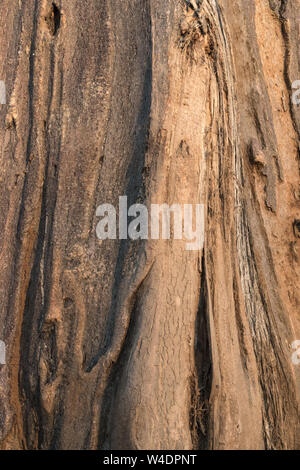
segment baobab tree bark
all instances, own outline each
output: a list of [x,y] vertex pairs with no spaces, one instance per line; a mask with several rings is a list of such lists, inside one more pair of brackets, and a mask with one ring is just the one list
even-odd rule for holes
[[[300,337],[299,303],[299,201],[299,108],[291,102],[292,82],[300,78],[299,34],[300,0],[164,0],[1,0],[0,72],[7,89],[7,105],[0,106],[1,190],[1,239],[0,338],[6,345],[6,364],[0,366],[0,440],[2,449],[293,449],[299,447],[300,368],[291,361],[291,344]],[[202,251],[186,251],[184,240],[155,241],[98,240],[96,236],[96,207],[103,203],[117,204],[121,195],[128,195],[128,203],[205,204],[205,243]]]

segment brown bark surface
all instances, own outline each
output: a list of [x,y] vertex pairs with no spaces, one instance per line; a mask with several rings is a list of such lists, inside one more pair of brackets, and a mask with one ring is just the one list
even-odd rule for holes
[[[0,105],[0,260],[0,339],[6,343],[6,365],[0,365],[0,448],[5,449],[292,449],[299,448],[300,365],[293,365],[291,344],[300,337],[299,295],[300,221],[299,153],[300,108],[292,103],[292,83],[300,78],[300,0],[192,0],[189,8],[183,0],[48,0],[0,0],[0,79],[6,83],[7,105]],[[99,241],[96,236],[96,207],[105,202],[117,206],[120,195],[128,195],[128,203],[205,204],[205,243],[202,251],[186,251],[184,241]]]

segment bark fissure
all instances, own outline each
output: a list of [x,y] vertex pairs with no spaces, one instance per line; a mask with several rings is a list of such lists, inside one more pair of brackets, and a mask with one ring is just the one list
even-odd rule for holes
[[201,275],[201,282],[199,304],[195,328],[195,372],[191,378],[191,399],[190,422],[190,428],[194,449],[208,449],[209,445],[209,433],[210,435],[209,424],[210,419],[209,414],[212,374],[212,362],[211,353],[210,334],[208,320],[207,289],[205,267],[205,256],[203,252],[200,275]]

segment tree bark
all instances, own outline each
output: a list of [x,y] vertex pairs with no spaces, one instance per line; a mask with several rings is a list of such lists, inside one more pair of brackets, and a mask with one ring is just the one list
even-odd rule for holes
[[[299,297],[299,247],[300,227],[299,152],[300,112],[292,100],[292,83],[300,78],[299,32],[300,0],[211,0],[197,1],[164,0],[0,0],[0,78],[6,83],[7,105],[0,105],[1,191],[0,238],[1,242],[0,337],[6,344],[6,364],[0,365],[0,441],[2,449],[296,449],[299,445],[300,366],[293,364],[291,343],[300,338]],[[119,196],[128,195],[128,203],[205,204],[205,241],[203,251],[187,251],[183,240],[98,240],[96,234],[96,207],[106,202],[118,207]]]

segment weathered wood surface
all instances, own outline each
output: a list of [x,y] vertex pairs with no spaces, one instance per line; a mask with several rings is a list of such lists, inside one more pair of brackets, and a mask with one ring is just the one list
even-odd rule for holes
[[[300,78],[299,32],[300,0],[207,0],[191,3],[198,13],[178,0],[57,0],[55,6],[48,0],[0,0],[0,78],[7,86],[7,105],[0,105],[1,193],[0,337],[7,347],[6,365],[0,365],[0,440],[2,449],[194,449],[293,449],[299,447],[300,366],[292,365],[291,343],[300,337],[299,300],[299,186],[299,108],[291,102],[291,83]],[[182,241],[101,242],[96,238],[96,207],[103,202],[117,205],[120,195],[128,195],[129,202],[204,203],[206,215],[205,244],[202,252],[185,252]]]

